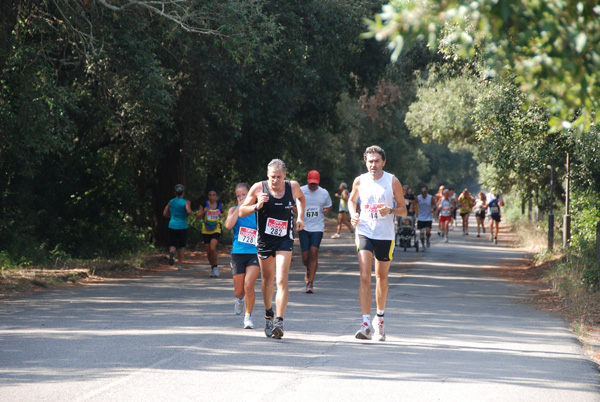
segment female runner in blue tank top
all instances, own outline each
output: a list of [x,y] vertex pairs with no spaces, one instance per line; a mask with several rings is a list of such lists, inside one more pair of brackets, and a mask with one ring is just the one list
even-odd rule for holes
[[234,305],[234,311],[236,315],[240,315],[244,307],[244,295],[245,297],[245,307],[244,328],[249,329],[254,328],[251,314],[255,303],[255,284],[260,271],[256,245],[257,237],[257,228],[256,217],[254,213],[246,217],[239,217],[239,211],[238,206],[242,205],[247,195],[250,188],[248,184],[244,183],[239,183],[235,188],[235,194],[238,205],[229,209],[225,224],[226,229],[233,229],[233,245],[231,255],[231,267],[234,285],[234,295],[237,298]]
[[174,266],[174,258],[176,251],[178,254],[178,269],[181,270],[183,269],[182,265],[185,251],[187,235],[187,216],[193,215],[190,201],[183,198],[185,189],[183,185],[177,183],[175,190],[176,197],[170,200],[164,209],[163,216],[169,218],[169,244],[170,248],[169,253],[169,264]]

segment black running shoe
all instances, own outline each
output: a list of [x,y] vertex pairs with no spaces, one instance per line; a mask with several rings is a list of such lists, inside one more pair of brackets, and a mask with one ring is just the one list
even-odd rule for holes
[[169,265],[174,265],[174,254],[175,254],[174,252],[170,252],[169,257]]

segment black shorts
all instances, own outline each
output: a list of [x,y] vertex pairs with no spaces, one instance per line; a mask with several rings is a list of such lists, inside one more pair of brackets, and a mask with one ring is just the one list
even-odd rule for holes
[[460,216],[463,218],[471,213],[469,212],[471,211],[463,213],[461,211]]
[[204,244],[210,244],[211,240],[213,239],[220,240],[221,234],[220,232],[216,232],[218,233],[207,234],[203,234],[203,240]]
[[178,249],[186,249],[187,233],[187,229],[169,229],[169,246]]
[[366,250],[372,252],[377,260],[382,261],[391,261],[393,258],[394,240],[379,240],[371,239],[363,235],[358,235],[357,240],[357,251]]
[[486,211],[484,209],[483,211],[477,212],[476,211],[475,216],[481,218],[479,219],[484,220],[486,215]]
[[239,274],[246,274],[246,268],[250,266],[259,266],[259,263],[257,254],[231,254],[231,260],[230,264],[232,276]]
[[432,221],[418,221],[417,224],[417,229],[430,228],[432,227]]
[[287,237],[283,237],[280,241],[275,242],[271,242],[263,245],[260,244],[257,246],[258,256],[262,261],[270,257],[274,257],[277,251],[293,251],[294,240]]
[[501,221],[501,217],[500,215],[496,215],[492,214],[491,216],[490,214],[490,219],[495,220],[493,221],[499,222]]
[[319,248],[323,237],[324,232],[311,232],[304,230],[298,231],[298,235],[300,242],[301,250],[302,252],[309,251],[310,247],[314,247]]

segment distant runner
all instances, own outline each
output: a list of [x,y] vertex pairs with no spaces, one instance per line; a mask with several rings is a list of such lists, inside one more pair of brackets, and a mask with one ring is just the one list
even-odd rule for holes
[[433,212],[435,209],[435,204],[434,197],[428,193],[428,189],[427,186],[421,186],[421,193],[417,197],[417,227],[420,231],[420,237],[423,247],[422,246],[423,251],[431,246],[430,240],[433,217]]
[[303,263],[306,268],[306,293],[314,293],[314,281],[318,266],[318,254],[325,227],[325,217],[330,211],[332,207],[332,201],[328,191],[319,186],[320,178],[319,171],[313,170],[308,173],[308,184],[300,187],[305,197],[305,228],[297,232],[299,236]]
[[208,193],[208,199],[205,204],[205,206],[198,211],[198,219],[201,215],[204,220],[202,227],[203,240],[207,254],[207,258],[211,266],[210,277],[219,277],[217,246],[220,239],[222,230],[221,225],[221,220],[224,216],[224,208],[221,202],[218,202],[217,192],[211,189]]
[[178,270],[183,270],[182,264],[184,259],[188,227],[187,222],[187,216],[192,216],[193,214],[190,201],[183,198],[185,190],[182,184],[175,185],[175,198],[171,199],[164,209],[163,216],[170,218],[168,227],[169,229],[169,265],[174,265],[174,257],[177,251],[178,257]]
[[346,225],[352,234],[354,230],[348,218],[348,206],[347,202],[349,197],[349,194],[346,183],[342,182],[339,187],[340,193],[335,193],[335,197],[339,198],[339,210],[337,220],[337,230],[335,234],[330,237],[333,239],[337,239],[341,237],[340,233],[342,229],[342,225]]

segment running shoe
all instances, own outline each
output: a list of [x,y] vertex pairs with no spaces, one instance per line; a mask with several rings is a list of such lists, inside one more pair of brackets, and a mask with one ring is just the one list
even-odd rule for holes
[[314,291],[313,284],[309,282],[308,282],[306,286],[306,290],[305,291],[306,293],[310,293],[310,294],[314,293]]
[[490,241],[493,241],[493,236],[494,235],[490,234]]
[[274,321],[273,317],[265,317],[266,321],[265,330],[265,335],[270,338],[271,336],[272,338],[273,329],[274,325]]
[[215,266],[211,268],[210,278],[211,277],[219,277],[219,271],[218,266]]
[[178,264],[178,270],[181,271],[183,270],[182,264]]
[[331,239],[337,239],[341,238],[341,235],[339,233],[335,233],[335,234],[331,236]]
[[169,257],[169,262],[168,260],[170,266],[174,265],[175,261],[174,260],[174,254],[175,254],[174,252],[170,252]]
[[494,244],[498,244],[498,242],[497,238],[494,238]]
[[244,300],[236,299],[235,303],[234,304],[234,311],[236,315],[240,315],[243,312],[244,308]]
[[374,329],[376,339],[380,341],[385,341],[386,339],[384,323],[384,321],[383,317],[376,316],[373,318],[372,325]]
[[356,332],[355,337],[357,339],[368,340],[372,340],[373,328],[370,323],[366,322],[364,322],[359,330]]
[[480,234],[478,233],[476,237],[480,238]]
[[305,277],[304,279],[307,284],[308,282],[309,269],[307,268],[305,273]]
[[244,319],[244,329],[253,329],[254,327],[253,321],[251,316],[246,316]]
[[444,242],[447,243],[448,243],[449,239],[448,241],[448,236],[444,236]]
[[427,248],[430,248],[431,246],[430,238],[427,238],[426,243]]
[[284,334],[283,327],[283,320],[275,320],[274,325],[273,323],[272,335],[271,337],[275,339],[280,339],[282,338]]

